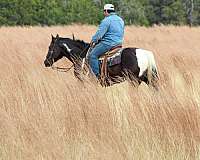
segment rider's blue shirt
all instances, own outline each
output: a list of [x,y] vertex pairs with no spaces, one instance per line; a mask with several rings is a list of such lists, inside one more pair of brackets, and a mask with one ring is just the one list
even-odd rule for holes
[[122,44],[123,39],[124,35],[124,21],[120,17],[115,14],[117,13],[110,13],[110,15],[104,18],[100,24],[98,29],[96,33],[92,38],[92,42],[96,43],[100,41],[100,42],[108,45],[113,46],[120,44]]

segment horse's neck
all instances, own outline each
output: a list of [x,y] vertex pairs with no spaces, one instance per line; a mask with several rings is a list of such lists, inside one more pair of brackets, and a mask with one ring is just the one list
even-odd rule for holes
[[85,43],[84,41],[78,40],[73,40],[69,38],[65,38],[61,39],[64,40],[66,44],[71,44],[71,49],[70,47],[71,51],[71,56],[72,56],[71,58],[75,60],[79,59],[79,60],[84,58],[86,55],[88,49],[89,43]]
[[79,45],[74,46],[78,48],[77,49],[74,54],[80,58],[82,59],[86,57],[87,52],[89,48],[88,45],[90,44],[85,43],[83,47],[83,43],[79,42],[78,41]]

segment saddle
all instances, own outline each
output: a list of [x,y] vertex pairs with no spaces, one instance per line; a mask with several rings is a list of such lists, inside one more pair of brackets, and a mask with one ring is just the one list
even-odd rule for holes
[[104,80],[107,76],[107,61],[109,57],[111,57],[117,53],[122,47],[122,45],[118,45],[116,46],[115,46],[112,48],[107,52],[101,56],[100,55],[99,60],[101,60],[102,61],[100,75],[101,73],[101,80],[104,81]]
[[112,48],[107,52],[101,56],[100,55],[99,60],[104,60],[107,56],[107,58],[111,57],[116,53],[122,48],[122,45],[119,45],[115,46]]

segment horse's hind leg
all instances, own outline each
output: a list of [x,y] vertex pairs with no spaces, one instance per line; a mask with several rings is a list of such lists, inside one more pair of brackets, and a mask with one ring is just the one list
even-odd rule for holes
[[158,83],[158,79],[152,79],[150,84],[148,85],[150,86],[157,91],[159,90]]
[[146,83],[149,87],[154,89],[158,91],[158,80],[154,78],[151,79],[151,81],[148,80],[147,73],[143,74],[140,78],[140,80]]
[[147,73],[144,73],[143,75],[139,77],[139,79],[148,85],[149,85],[149,81],[147,75]]

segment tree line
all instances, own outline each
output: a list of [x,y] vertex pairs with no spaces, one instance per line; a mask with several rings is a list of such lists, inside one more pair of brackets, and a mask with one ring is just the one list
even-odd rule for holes
[[146,26],[150,26],[156,24],[161,24],[168,25],[166,24],[183,25],[200,25],[200,0],[47,0],[0,0],[0,26],[5,25],[5,26],[20,25],[49,25],[63,25],[75,23],[88,24],[99,24],[103,17],[103,7],[105,3],[114,3],[117,13],[124,19],[126,24],[130,25],[130,24]]

